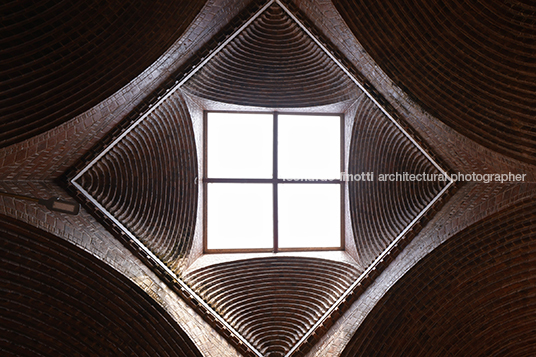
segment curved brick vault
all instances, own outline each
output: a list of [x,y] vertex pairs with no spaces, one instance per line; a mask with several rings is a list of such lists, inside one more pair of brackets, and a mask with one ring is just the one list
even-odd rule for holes
[[127,228],[163,261],[176,271],[182,271],[184,260],[190,251],[194,234],[198,194],[196,179],[197,173],[197,157],[194,136],[190,117],[183,98],[179,95],[173,95],[161,105],[82,175],[78,181],[82,188]]
[[0,35],[3,51],[0,67],[0,146],[7,146],[48,130],[70,119],[95,105],[121,88],[156,60],[183,32],[192,21],[205,2],[167,1],[129,3],[108,0],[102,1],[73,1],[60,3],[49,1],[8,1],[0,5],[2,20],[0,24]]
[[311,107],[334,103],[356,98],[358,90],[348,77],[336,65],[290,17],[280,6],[274,4],[265,11],[251,24],[226,46],[208,63],[189,80],[183,88],[188,92],[210,100],[249,106],[270,107]]
[[389,120],[371,100],[362,95],[356,104],[357,110],[350,145],[348,171],[351,175],[369,172],[376,174],[375,182],[357,181],[350,181],[348,185],[349,189],[350,210],[359,265],[366,268],[410,223],[440,192],[447,185],[446,181],[380,181],[379,175],[400,173],[437,175],[441,173],[398,128]]
[[402,278],[377,305],[350,341],[342,356],[481,356],[502,355],[522,357],[536,354],[536,336],[532,333],[536,328],[536,206],[533,200],[529,200],[495,214],[486,221],[475,224],[454,236],[423,259]]
[[433,1],[422,0],[410,4],[403,1],[378,2],[334,0],[334,4],[349,27],[369,54],[395,83],[433,115],[462,134],[494,150],[523,161],[536,163],[536,136],[534,129],[536,114],[536,63],[534,59],[536,48],[536,33],[535,6],[531,1],[501,0],[488,1],[484,4],[461,0]]
[[[534,68],[535,8],[531,2],[518,0],[475,3],[459,0],[418,2],[410,6],[402,2],[358,1],[284,0],[287,5],[338,55],[345,54],[345,64],[401,123],[411,123],[418,142],[432,149],[453,171],[512,172],[527,173],[530,181],[536,179],[534,132]],[[3,40],[10,55],[2,68],[2,147],[0,151],[0,190],[21,193],[33,188],[38,195],[53,191],[68,197],[54,180],[68,166],[103,150],[98,144],[90,155],[87,148],[68,145],[73,134],[109,144],[147,106],[131,111],[139,102],[117,91],[151,64],[179,37],[181,42],[170,49],[182,60],[197,64],[265,1],[215,0],[204,2],[159,1],[153,5],[118,2],[70,3],[60,10],[51,2],[1,4]],[[436,170],[336,66],[275,6],[264,14],[96,164],[79,180],[94,196],[174,271],[183,273],[194,242],[197,164],[189,110],[182,94],[232,104],[298,108],[321,103],[353,102],[349,172],[388,170],[416,172]],[[365,302],[377,300],[367,292],[393,256],[382,261],[333,315],[295,354],[300,356],[411,355],[479,354],[483,345],[492,356],[508,350],[521,357],[534,354],[532,315],[534,261],[531,257],[536,189],[529,184],[487,185],[471,183],[462,187],[419,234],[426,221],[419,223],[410,235],[422,239],[406,248],[421,251],[431,242],[445,242],[405,275],[389,272],[398,284],[385,288],[385,297],[368,311],[354,297],[364,293]],[[70,247],[64,253],[69,263],[48,259],[62,243],[49,235],[37,248],[19,227],[23,221],[81,245],[113,267],[114,252],[106,252],[98,239],[125,241],[121,232],[83,216],[75,219],[41,210],[29,204],[0,197],[0,213],[19,219],[2,232],[7,241],[2,252],[2,277],[11,278],[8,299],[2,299],[2,312],[8,315],[12,340],[53,356],[50,346],[85,346],[79,351],[90,351],[97,343],[107,350],[123,349],[121,342],[96,330],[73,335],[57,334],[56,324],[84,329],[78,316],[103,322],[111,308],[128,316],[108,320],[120,337],[130,316],[140,316],[146,325],[130,325],[149,341],[141,347],[149,354],[198,355],[196,344],[205,356],[234,357],[248,354],[226,329],[209,317],[205,320],[236,348],[230,347],[201,325],[185,323],[183,332],[158,306],[166,306],[156,295],[145,296],[137,279],[135,285],[104,264],[99,267],[109,281],[96,280],[86,284],[91,294],[98,293],[111,302],[93,316],[60,304],[51,315],[37,313],[28,319],[30,297],[14,279],[27,275],[26,284],[46,300],[57,296],[27,273],[48,271],[52,285],[67,290],[80,285],[65,273],[74,256],[86,274],[100,263]],[[350,184],[350,213],[357,256],[356,263],[340,263],[317,258],[239,260],[188,271],[184,279],[256,347],[268,355],[281,356],[331,303],[442,187],[439,183],[374,185]],[[148,99],[156,98],[192,69],[162,64],[136,84]],[[89,125],[84,116],[75,116],[90,108],[97,112],[90,118],[97,123],[108,121],[101,100],[132,115],[111,134],[108,126]],[[51,331],[31,338],[15,327],[34,325],[37,321]],[[283,281],[287,285],[271,294],[262,291]],[[34,182],[34,167],[39,167],[39,182]],[[395,108],[418,108],[396,114]],[[246,15],[231,20],[241,8]],[[166,276],[153,269],[173,289]],[[133,266],[129,277],[140,274]],[[338,273],[323,275],[322,268]],[[189,297],[174,289],[185,302]],[[308,279],[318,273],[318,282]]]
[[[357,249],[356,263],[350,264],[314,258],[276,257],[269,259],[255,258],[203,268],[193,272],[184,272],[193,247],[197,200],[197,156],[190,114],[182,93],[225,104],[254,105],[264,108],[309,107],[353,101],[349,122],[354,122],[351,133],[346,134],[350,139],[348,172],[352,174],[361,172],[392,173],[397,172],[439,174],[439,170],[430,160],[380,109],[279,4],[274,3],[265,9],[235,37],[205,63],[182,85],[178,87],[127,133],[121,136],[74,178],[73,182],[93,204],[101,206],[157,257],[179,276],[259,353],[275,357],[286,355],[312,331],[315,325],[373,262],[445,187],[447,182],[349,182],[351,221],[355,235],[346,237]],[[330,324],[336,319],[335,314],[330,314]]]
[[360,274],[359,270],[350,264],[322,259],[287,257],[279,258],[278,257],[242,260],[215,265],[189,272],[184,279],[208,302],[264,355],[271,356],[281,356],[288,352],[322,315]]
[[98,259],[60,238],[2,215],[0,219],[1,265],[0,285],[2,290],[2,306],[0,310],[0,349],[2,356],[164,356],[175,355],[197,357],[203,356],[187,335],[165,311],[147,294],[125,277]]

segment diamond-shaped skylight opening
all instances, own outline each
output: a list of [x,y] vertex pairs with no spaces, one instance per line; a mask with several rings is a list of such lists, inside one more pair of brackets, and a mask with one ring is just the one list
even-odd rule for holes
[[[153,215],[163,222],[157,227],[143,226],[143,221],[138,220],[130,221],[124,219],[123,215],[113,213],[131,204],[137,204],[140,211],[151,200],[147,208],[155,210],[166,205],[181,204],[181,198],[184,192],[180,192],[176,201],[166,197],[166,182],[178,182],[195,177],[194,167],[182,168],[178,176],[172,171],[166,173],[165,168],[177,169],[177,165],[171,160],[149,157],[141,158],[134,162],[127,162],[123,155],[132,147],[143,145],[143,141],[138,139],[150,132],[162,131],[161,138],[174,143],[178,150],[191,151],[192,148],[173,137],[176,131],[184,130],[184,125],[166,127],[161,125],[162,116],[171,113],[182,119],[186,109],[180,93],[187,85],[189,90],[202,97],[207,91],[198,85],[206,80],[211,80],[203,70],[206,65],[218,60],[218,54],[227,51],[227,55],[237,55],[234,39],[255,23],[260,16],[272,6],[280,7],[287,18],[289,26],[295,26],[323,55],[322,65],[316,68],[329,68],[330,72],[337,71],[337,75],[329,78],[344,78],[339,87],[340,98],[349,99],[345,90],[351,82],[367,96],[389,121],[389,125],[396,127],[399,132],[422,156],[422,161],[426,161],[440,173],[447,174],[418,144],[340,62],[287,8],[280,0],[271,0],[263,8],[213,51],[174,87],[173,87],[133,124],[123,132],[94,159],[71,180],[72,184],[93,204],[130,238],[144,253],[196,300],[199,305],[216,319],[256,356],[263,356],[262,345],[249,335],[247,337],[233,327],[241,325],[232,321],[228,321],[211,307],[201,296],[203,291],[192,289],[178,276],[172,260],[165,262],[167,255],[155,251],[166,245],[145,240],[139,236],[155,234],[152,230],[161,226],[170,229],[165,224],[166,217],[160,217],[157,212]],[[332,305],[321,312],[319,318],[307,325],[305,330],[295,331],[296,338],[288,348],[278,352],[280,356],[292,356],[298,349],[351,293],[357,285],[385,256],[434,204],[453,183],[449,180],[422,210],[409,217],[409,224],[397,230],[397,234],[383,251],[353,283],[347,284],[338,298],[332,301]],[[147,185],[148,178],[132,176],[140,168],[128,165],[141,165],[151,160],[157,160],[162,169],[160,173],[166,176],[157,184],[164,185],[161,196],[146,196],[126,186],[137,180]],[[293,190],[290,185],[281,190],[281,200],[287,202],[289,211],[309,209],[313,210],[314,202],[297,201],[296,197],[308,197],[313,186],[296,186]],[[317,175],[304,165],[304,171],[298,172],[293,171],[295,160],[307,160],[308,150],[295,150],[282,144],[282,150],[291,152],[288,166],[282,162],[281,170],[286,177]],[[313,226],[309,235],[302,231],[298,235],[291,219],[287,221],[282,220],[282,244],[289,247],[301,246],[307,235],[313,236],[318,233]],[[262,162],[269,159],[260,159],[268,154],[268,149],[264,148],[254,152],[260,164],[245,175],[256,176],[265,176],[269,170]],[[296,96],[300,100],[306,97],[296,93],[286,93],[284,84],[280,83],[274,87],[274,99]],[[255,91],[250,91],[240,83],[236,87],[236,91],[244,90],[243,95],[254,106],[259,97]],[[119,189],[124,188],[124,194],[128,196],[123,204],[119,206],[112,196],[118,192],[108,189],[115,186]],[[193,224],[189,223],[172,233],[178,236],[187,235]],[[322,207],[317,207],[319,211],[337,211],[336,202],[331,202]],[[270,190],[267,188],[257,195],[265,200],[269,200]],[[337,168],[332,167],[322,174],[332,178]],[[241,196],[247,206],[248,192],[240,194],[236,193],[236,197]],[[167,153],[170,158],[180,158],[182,152]],[[215,170],[225,177],[225,168],[221,167]],[[180,254],[181,258],[188,253],[186,244]],[[158,146],[158,140],[147,138],[143,140],[154,140],[150,145]],[[329,101],[330,90],[322,98]],[[144,130],[143,125],[153,125],[150,130]],[[335,237],[338,233],[334,231],[325,233]],[[269,102],[265,107],[279,107]],[[328,104],[311,102],[311,106]],[[289,131],[292,131],[292,122],[289,118]],[[155,232],[163,236],[170,232]],[[269,226],[265,221],[256,224]],[[183,135],[194,137],[193,133],[186,133]],[[230,230],[227,228],[221,228],[222,233]],[[310,145],[312,151],[316,150],[315,145]],[[322,154],[317,153],[320,161]],[[263,85],[261,81],[254,85]],[[176,259],[171,254],[169,259]],[[257,138],[260,141],[269,139]],[[331,167],[328,162],[325,167]],[[138,152],[143,153],[142,147]],[[332,220],[338,219],[333,215]],[[388,191],[381,194],[388,195]],[[277,76],[277,72],[272,73]]]

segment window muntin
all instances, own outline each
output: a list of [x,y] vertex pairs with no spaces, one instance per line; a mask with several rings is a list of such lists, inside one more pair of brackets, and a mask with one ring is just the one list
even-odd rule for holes
[[343,230],[342,207],[344,191],[339,175],[343,170],[342,115],[305,114],[205,112],[204,201],[204,252],[250,252],[343,249]]

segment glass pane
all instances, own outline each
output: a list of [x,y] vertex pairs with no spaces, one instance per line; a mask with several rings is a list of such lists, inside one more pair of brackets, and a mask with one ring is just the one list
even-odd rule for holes
[[207,177],[216,178],[273,178],[273,114],[225,113],[208,113],[207,120]]
[[285,179],[339,179],[341,170],[340,145],[341,132],[339,116],[282,115],[278,115],[278,177]]
[[273,189],[271,184],[211,183],[207,187],[207,249],[237,249],[260,248],[273,248]]
[[341,189],[340,184],[279,184],[278,189],[278,208],[279,248],[296,248],[341,247],[341,205],[340,201]]

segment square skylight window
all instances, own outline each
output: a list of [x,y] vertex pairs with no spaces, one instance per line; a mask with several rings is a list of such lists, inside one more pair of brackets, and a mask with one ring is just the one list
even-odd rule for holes
[[273,138],[273,120],[271,114],[233,113],[209,113],[207,125],[211,128],[207,132],[207,141],[208,177],[227,178],[268,178],[272,176]]
[[341,153],[340,137],[341,139],[340,117],[328,116],[296,115],[280,115],[278,117],[278,177],[286,179],[336,179],[340,177],[341,171],[340,157]]
[[340,185],[320,184],[279,184],[278,189],[278,208],[279,248],[336,248],[341,246],[341,214]]
[[343,249],[341,214],[343,198],[343,186],[339,176],[342,171],[342,115],[308,115],[300,114],[207,112],[205,118],[205,176],[204,180],[205,210],[205,252],[247,251],[279,251]]
[[272,184],[242,183],[209,183],[207,187],[208,205],[207,236],[211,238],[207,243],[207,249],[270,249],[273,244],[273,210],[272,205],[273,199]]

